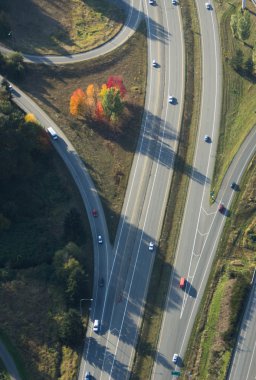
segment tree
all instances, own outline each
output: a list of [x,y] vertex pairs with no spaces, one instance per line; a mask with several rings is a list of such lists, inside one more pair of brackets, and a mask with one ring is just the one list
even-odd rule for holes
[[80,116],[84,116],[85,112],[86,104],[86,96],[84,92],[81,88],[76,89],[71,96],[70,101],[70,111],[71,115],[76,117]]
[[123,98],[125,95],[127,91],[123,83],[122,77],[120,76],[110,76],[106,84],[107,88],[109,88],[113,87],[119,90],[121,98]]
[[77,346],[81,341],[81,337],[83,336],[83,327],[80,315],[79,314],[76,309],[69,309],[67,313],[66,311],[56,318],[58,323],[58,333],[60,340],[61,338],[62,343],[73,348]]
[[26,123],[32,123],[36,124],[38,123],[36,118],[34,114],[30,113],[26,114],[24,118]]
[[250,14],[246,9],[243,14],[242,14],[238,17],[237,32],[240,39],[244,41],[245,40],[249,38],[250,34],[251,25]]
[[20,79],[23,76],[24,72],[24,63],[23,65],[24,59],[21,53],[15,52],[14,52],[7,57],[6,64],[6,70],[9,75],[16,79]]
[[85,231],[84,231],[80,213],[74,208],[72,208],[67,214],[65,218],[64,225],[64,237],[67,242],[72,241],[78,244],[82,243],[85,239]]
[[256,66],[256,43],[255,43],[252,54],[252,60],[253,62],[255,68]]
[[238,23],[238,18],[236,14],[234,14],[231,16],[230,25],[232,31],[233,37],[237,38],[238,37],[237,33]]
[[120,91],[113,87],[105,89],[102,92],[102,106],[104,111],[104,115],[110,120],[112,121],[116,121],[122,112],[123,110],[123,104],[121,100]]
[[235,56],[232,57],[231,61],[231,65],[234,69],[238,71],[242,67],[243,63],[244,56],[242,51],[243,50],[239,49],[237,50],[236,51]]
[[10,26],[6,13],[4,11],[0,11],[0,38],[7,38],[10,31]]
[[245,62],[244,64],[246,72],[250,75],[254,74],[253,73],[254,65],[252,58],[253,57],[249,57]]

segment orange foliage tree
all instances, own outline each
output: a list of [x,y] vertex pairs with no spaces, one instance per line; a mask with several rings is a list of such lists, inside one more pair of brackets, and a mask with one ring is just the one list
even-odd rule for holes
[[70,101],[70,114],[75,117],[84,116],[85,112],[86,104],[86,95],[82,89],[79,88],[75,90],[71,96]]

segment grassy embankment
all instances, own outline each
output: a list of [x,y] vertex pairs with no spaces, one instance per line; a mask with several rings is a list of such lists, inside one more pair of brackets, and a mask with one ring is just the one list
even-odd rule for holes
[[[145,24],[143,22],[135,34],[122,46],[113,52],[97,59],[73,65],[59,66],[27,65],[26,78],[21,85],[53,119],[58,124],[75,147],[80,156],[84,161],[96,185],[103,202],[111,239],[114,240],[116,230],[121,210],[134,152],[136,147],[144,106],[147,64],[147,48]],[[121,75],[128,93],[125,98],[125,110],[120,122],[114,127],[98,121],[78,120],[69,115],[69,103],[71,94],[78,88],[86,89],[90,82],[100,87],[112,75]]]
[[124,15],[120,9],[106,0],[61,0],[56,1],[46,0],[14,0],[10,2],[4,1],[3,5],[8,17],[9,24],[12,31],[12,37],[4,41],[8,45],[15,50],[32,54],[60,54],[75,53],[90,50],[102,44],[117,34],[123,25]]
[[193,1],[189,0],[184,3],[181,9],[183,22],[185,45],[185,98],[180,143],[176,160],[174,174],[160,244],[154,265],[148,293],[141,333],[138,343],[132,379],[149,379],[153,367],[161,325],[166,296],[171,275],[173,258],[177,243],[184,209],[189,179],[189,174],[192,168],[194,149],[196,137],[200,106],[201,88],[201,65],[200,42],[200,32],[198,28],[197,12]]
[[[189,345],[188,354],[185,359],[187,367],[193,374],[192,378],[199,380],[212,379],[220,380],[225,378],[232,350],[246,300],[253,270],[255,266],[255,213],[256,181],[255,158],[240,184],[241,193],[237,194],[231,209],[231,218],[227,219],[222,239],[218,250],[217,259],[205,293]],[[223,176],[232,158],[255,121],[255,108],[256,104],[254,78],[246,76],[244,71],[237,72],[230,66],[229,62],[236,49],[241,49],[246,59],[251,55],[252,37],[247,45],[232,37],[230,26],[230,17],[240,6],[239,0],[232,3],[223,3],[217,8],[221,34],[223,51],[223,71],[224,69],[222,124],[215,174],[215,190],[219,188]],[[255,14],[252,13],[252,35],[255,34]]]

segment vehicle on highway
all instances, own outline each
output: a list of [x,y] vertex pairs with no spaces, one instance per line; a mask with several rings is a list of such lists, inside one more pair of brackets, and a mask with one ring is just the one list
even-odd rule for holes
[[154,249],[154,245],[153,242],[150,242],[149,245],[148,249],[151,251],[155,250]]
[[99,287],[104,287],[104,278],[100,278],[99,281]]
[[208,143],[212,142],[211,141],[211,139],[209,135],[205,135],[204,137],[204,141]]
[[237,184],[234,182],[232,182],[230,186],[231,188],[232,189],[236,191],[236,189],[237,191],[239,187],[238,184]]
[[205,6],[207,10],[211,10],[212,8],[210,3],[205,3]]
[[101,235],[98,235],[98,243],[101,244],[103,243],[103,239]]
[[149,4],[152,5],[154,4],[154,0],[149,0]]
[[186,280],[183,276],[182,278],[181,276],[179,285],[181,289],[185,289],[186,281]]
[[90,372],[87,371],[85,374],[85,376],[84,380],[90,380],[91,379],[91,375]]
[[176,103],[175,102],[175,98],[173,96],[169,96],[168,98],[168,102],[172,104]]
[[155,67],[157,67],[157,63],[155,59],[152,61],[152,66]]
[[96,208],[92,209],[92,215],[95,217],[99,216],[98,215],[98,213],[96,209],[94,209]]
[[175,5],[177,5],[177,0],[172,0],[172,4]]
[[221,202],[218,206],[218,209],[220,213],[224,212],[225,208],[223,204]]
[[176,364],[178,360],[178,354],[174,353],[176,354],[173,355],[172,362]]
[[94,332],[99,332],[99,329],[100,325],[99,320],[95,319],[97,320],[94,320],[93,329]]
[[48,127],[50,128],[47,128],[47,130],[49,134],[53,140],[57,140],[58,138],[58,136],[54,129],[52,127]]

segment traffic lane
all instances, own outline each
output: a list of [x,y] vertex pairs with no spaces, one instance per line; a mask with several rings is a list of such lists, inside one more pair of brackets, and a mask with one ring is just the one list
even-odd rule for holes
[[243,378],[247,380],[255,380],[256,354],[256,342],[255,338],[256,324],[256,282],[254,278],[254,282],[246,308],[237,342],[234,355],[232,362],[232,366],[227,380],[235,380]]

